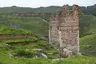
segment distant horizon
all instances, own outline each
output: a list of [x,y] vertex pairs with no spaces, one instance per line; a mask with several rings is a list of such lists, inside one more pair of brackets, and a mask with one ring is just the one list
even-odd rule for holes
[[[61,6],[59,5],[55,5],[43,6],[33,7],[21,6],[16,5],[12,5],[10,6],[6,6],[2,7],[4,6],[0,7],[0,8],[9,7],[14,7],[12,6],[21,7],[31,8],[35,8],[46,7],[54,6],[58,6],[62,7],[63,5]],[[81,5],[76,4],[76,5],[81,6],[87,7],[87,6]],[[73,6],[74,4],[73,5],[65,4],[64,5],[66,5]],[[88,6],[92,6],[96,4],[91,4],[93,5],[88,5]]]
[[0,7],[9,7],[13,6],[24,7],[36,8],[41,7],[56,6],[62,6],[67,4],[73,6],[71,5],[76,4],[80,6],[90,6],[96,4],[96,0],[1,0],[0,3]]

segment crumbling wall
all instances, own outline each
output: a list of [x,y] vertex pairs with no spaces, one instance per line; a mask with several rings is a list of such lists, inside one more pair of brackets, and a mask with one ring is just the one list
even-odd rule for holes
[[52,15],[52,16],[49,28],[50,29],[49,32],[49,42],[56,45],[57,43],[58,45],[59,40],[58,42],[59,37],[57,36],[59,36],[58,31],[57,24],[58,26],[58,16],[56,16],[56,17]]
[[50,25],[49,30],[50,28],[49,33],[49,42],[53,44],[58,44],[56,43],[60,44],[60,48],[64,49],[65,48],[71,51],[72,51],[73,54],[75,54],[79,53],[79,26],[78,11],[78,5],[74,5],[73,8],[74,9],[70,12],[68,9],[68,6],[66,5],[64,5],[63,10],[58,14],[52,17],[51,22],[50,20]]

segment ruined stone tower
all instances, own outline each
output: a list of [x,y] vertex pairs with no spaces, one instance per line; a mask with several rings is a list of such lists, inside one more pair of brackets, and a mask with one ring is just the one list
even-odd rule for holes
[[56,45],[60,44],[60,48],[65,48],[71,51],[72,51],[73,54],[78,54],[79,52],[79,26],[78,11],[78,5],[74,5],[72,10],[70,10],[72,11],[68,10],[68,6],[66,4],[65,6],[64,4],[63,9],[60,13],[59,11],[59,14],[54,15],[53,14],[50,22],[49,31],[49,42],[55,45]]

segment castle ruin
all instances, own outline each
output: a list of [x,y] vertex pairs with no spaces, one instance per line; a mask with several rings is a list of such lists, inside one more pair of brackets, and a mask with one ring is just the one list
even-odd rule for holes
[[59,44],[61,49],[67,48],[65,49],[72,51],[72,54],[78,54],[79,52],[79,25],[78,10],[78,5],[73,5],[73,9],[71,10],[72,11],[68,10],[68,5],[64,5],[63,8],[63,10],[58,13],[59,14],[54,15],[53,14],[50,22],[49,31],[49,41],[51,44],[58,45]]

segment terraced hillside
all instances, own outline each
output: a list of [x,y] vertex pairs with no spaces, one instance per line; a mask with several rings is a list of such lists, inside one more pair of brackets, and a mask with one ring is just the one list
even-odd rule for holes
[[[0,15],[0,25],[1,27],[0,28],[1,28],[1,32],[4,33],[6,32],[6,33],[9,33],[8,31],[10,31],[11,34],[13,33],[11,31],[12,31],[12,28],[14,32],[16,31],[16,32],[18,32],[18,30],[25,31],[25,32],[30,32],[30,33],[37,34],[41,36],[47,36],[48,33],[48,22],[41,18],[40,17],[20,17],[20,16]],[[5,30],[5,32],[2,32],[3,31]],[[6,29],[8,29],[7,31]],[[14,31],[14,30],[16,30]],[[10,30],[11,30],[11,31]],[[17,31],[16,31],[17,30]]]
[[[20,12],[27,13],[43,13],[41,12],[48,13],[53,13],[61,9],[61,7],[56,7],[52,6],[52,7],[43,8],[43,7],[35,9],[29,8],[20,8],[16,7],[12,6],[14,7],[9,8],[11,7],[1,8],[0,11],[0,35],[4,34],[3,35],[21,35],[21,34],[25,35],[24,38],[20,39],[13,39],[11,38],[0,40],[0,64],[59,64],[59,62],[57,61],[52,61],[59,57],[59,51],[56,47],[49,44],[48,43],[43,37],[48,37],[48,22],[40,17],[32,17],[16,16],[5,14],[6,13],[11,13],[9,12],[16,13],[14,12],[22,13]],[[90,15],[81,14],[80,17],[80,52],[84,55],[88,55],[86,56],[74,56],[71,58],[62,59],[61,64],[92,64],[96,64],[96,57],[92,57],[92,56],[96,56],[96,16]],[[32,37],[27,37],[28,34],[35,35]],[[18,36],[14,36],[16,37]],[[1,14],[2,13],[4,14]]]
[[[44,36],[42,37],[48,36],[48,22],[45,20],[39,17],[30,17],[18,16],[14,16],[10,15],[12,16],[6,15],[0,15],[1,19],[0,17],[0,34],[36,34],[40,36]],[[96,51],[95,48],[94,44],[95,46],[95,35],[96,31],[95,27],[96,29],[95,23],[96,25],[95,20],[96,22],[96,17],[92,15],[80,15],[80,37],[81,51],[83,54],[90,55],[95,55],[96,52],[92,52],[92,51]],[[91,45],[91,50],[90,47],[87,47],[89,49],[84,49],[89,45]],[[88,36],[89,38],[94,37],[90,42],[90,39],[88,39],[87,41]],[[86,50],[90,52],[88,53],[86,53]]]

